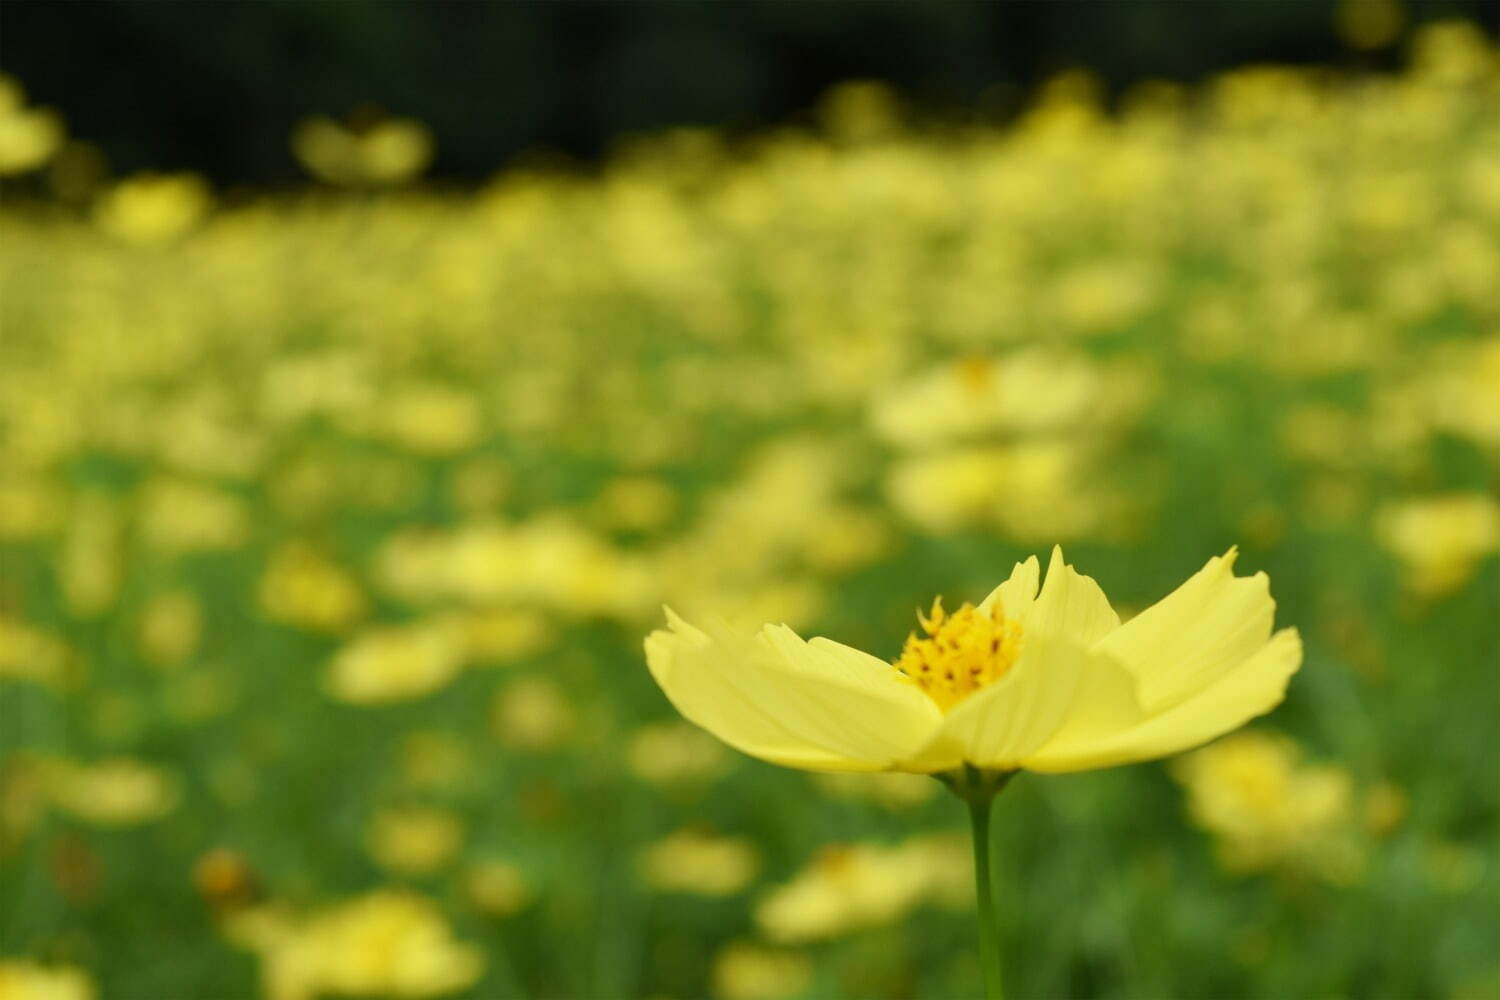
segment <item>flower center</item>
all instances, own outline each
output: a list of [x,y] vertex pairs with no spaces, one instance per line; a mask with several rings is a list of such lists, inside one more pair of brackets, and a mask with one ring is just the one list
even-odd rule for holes
[[945,613],[937,597],[928,616],[917,612],[925,637],[912,632],[894,666],[920,688],[945,712],[975,691],[1003,677],[1013,665],[1020,652],[1023,629],[1018,622],[1006,619],[996,605],[985,611],[966,603],[951,614]]

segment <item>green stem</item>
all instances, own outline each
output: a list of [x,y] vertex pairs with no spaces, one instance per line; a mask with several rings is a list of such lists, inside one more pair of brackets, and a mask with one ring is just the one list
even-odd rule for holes
[[985,770],[966,764],[961,767],[935,776],[966,804],[970,810],[975,869],[980,958],[987,1000],[1003,1000],[1003,989],[998,931],[991,876],[990,817],[995,797],[1018,772],[1013,771]]
[[980,961],[982,966],[986,1000],[1003,1000],[1003,989],[995,907],[992,887],[990,853],[990,817],[996,789],[976,789],[966,796],[972,824],[976,887]]

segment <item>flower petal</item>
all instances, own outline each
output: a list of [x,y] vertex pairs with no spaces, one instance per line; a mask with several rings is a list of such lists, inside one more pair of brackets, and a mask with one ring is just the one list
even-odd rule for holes
[[1171,755],[1211,740],[1270,710],[1282,700],[1290,677],[1302,661],[1302,644],[1296,629],[1285,629],[1272,636],[1270,640],[1203,690],[1164,711],[1110,735],[1100,730],[1092,734],[1065,730],[1023,763],[1027,769],[1044,772],[1063,772],[1113,766]]
[[926,744],[939,721],[940,711],[918,688],[902,682],[891,664],[824,638],[805,642],[784,626],[768,626],[752,637],[737,636],[722,626],[700,631],[667,609],[670,630],[658,630],[646,639],[647,660],[653,676],[682,715],[737,749],[778,765],[817,770],[884,770]]
[[1231,573],[1238,550],[1232,548],[1224,556],[1215,558],[1170,594],[1102,639],[1095,650],[1115,659],[1135,676],[1141,707],[1152,715],[1190,698],[1218,680],[1266,644],[1272,629],[1275,607],[1264,572],[1244,579]]
[[1006,677],[963,700],[948,713],[926,756],[941,759],[939,751],[960,752],[963,761],[986,768],[1010,769],[1047,740],[1062,726],[1075,696],[1094,639],[1118,625],[1118,619],[1095,582],[1065,564],[1060,548],[1054,549],[1041,593],[1023,615],[1022,654]]
[[1060,637],[1085,648],[1119,627],[1120,620],[1096,581],[1079,573],[1066,563],[1060,546],[1054,546],[1047,572],[1046,584],[1040,597],[1021,617],[1026,638],[1042,634]]
[[1100,745],[1112,740],[1146,720],[1146,713],[1139,707],[1134,677],[1113,659],[1092,653],[1085,658],[1076,695],[1061,726],[1044,744],[1024,761],[1022,766],[1031,768],[1033,759],[1066,759],[1087,754]]
[[995,603],[999,602],[1002,612],[1006,617],[1019,620],[1029,609],[1036,598],[1040,577],[1040,570],[1038,558],[1034,554],[1024,561],[1016,563],[1009,578],[994,589],[979,605],[979,609],[988,613]]

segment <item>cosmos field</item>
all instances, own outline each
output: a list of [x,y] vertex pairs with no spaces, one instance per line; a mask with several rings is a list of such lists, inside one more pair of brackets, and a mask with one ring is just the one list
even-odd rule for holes
[[[513,168],[472,192],[409,183],[421,137],[367,143],[314,129],[299,140],[318,183],[298,193],[216,195],[191,176],[137,177],[68,205],[22,176],[0,213],[0,998],[395,997],[956,997],[979,993],[963,809],[924,776],[805,775],[747,760],[681,720],[649,677],[640,645],[667,606],[748,626],[772,620],[894,658],[931,596],[978,601],[1022,558],[1059,544],[1129,615],[1235,544],[1242,572],[1268,572],[1279,625],[1300,628],[1307,656],[1279,710],[1201,751],[1160,764],[1013,781],[994,813],[1005,974],[1013,997],[1500,997],[1500,774],[1494,734],[1500,683],[1500,55],[1474,27],[1448,22],[1424,30],[1399,76],[1248,67],[1195,87],[1143,86],[1106,111],[1086,75],[1057,77],[1013,124],[927,123],[870,83],[838,88],[809,120],[745,140],[694,129],[632,140],[602,169]],[[0,140],[14,141],[25,99],[10,87]]]

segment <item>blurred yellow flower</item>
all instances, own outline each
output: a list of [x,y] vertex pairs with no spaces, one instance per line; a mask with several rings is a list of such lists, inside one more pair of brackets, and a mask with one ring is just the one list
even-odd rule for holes
[[155,244],[169,242],[183,235],[199,223],[211,209],[211,196],[207,184],[194,173],[160,174],[143,174],[124,180],[102,195],[94,210],[95,219],[100,228],[115,237],[132,244]]
[[709,781],[726,769],[726,763],[723,745],[695,727],[678,721],[644,726],[631,737],[626,747],[626,764],[632,774],[644,781],[660,785],[688,784]]
[[1360,415],[1341,407],[1325,403],[1312,403],[1289,408],[1281,418],[1280,437],[1288,454],[1295,458],[1323,468],[1344,468],[1359,463],[1366,444],[1366,429]]
[[19,621],[0,617],[0,679],[31,681],[59,689],[68,680],[71,651],[63,640],[47,631]]
[[369,834],[368,844],[371,854],[382,867],[401,875],[424,875],[440,869],[450,861],[462,846],[464,831],[462,820],[450,811],[434,808],[400,808],[381,811],[374,817]]
[[1493,449],[1500,450],[1500,407],[1494,403],[1500,396],[1500,334],[1479,340],[1439,360],[1423,388],[1424,401],[1434,425],[1469,437]]
[[519,660],[547,646],[556,636],[546,617],[532,610],[520,608],[499,608],[452,616],[453,623],[463,636],[469,657],[478,662],[503,663]]
[[735,942],[718,951],[713,960],[711,974],[714,996],[723,1000],[782,1000],[804,994],[813,981],[813,963],[808,957],[790,950],[769,948],[747,942]]
[[1429,23],[1421,28],[1413,42],[1412,69],[1417,78],[1442,86],[1446,85],[1459,86],[1475,82],[1495,73],[1500,61],[1480,27],[1466,21],[1453,19]]
[[653,594],[653,581],[645,561],[605,543],[563,515],[553,514],[514,524],[486,521],[460,525],[447,532],[413,531],[391,535],[376,557],[375,575],[382,586],[400,598],[417,604],[452,600],[489,606],[533,602],[581,615],[624,615],[637,613]]
[[479,947],[455,940],[443,913],[428,899],[405,890],[385,889],[300,917],[267,906],[237,914],[225,925],[230,937],[238,943],[260,953],[266,1000],[313,1000],[326,994],[387,995],[416,998],[442,995],[467,988],[478,980],[486,963]]
[[422,697],[448,684],[464,667],[464,646],[454,627],[442,622],[419,622],[411,625],[373,628],[363,632],[336,652],[326,675],[326,688],[335,699],[359,705],[371,705]]
[[1058,323],[1062,328],[1085,334],[1097,333],[1120,327],[1134,320],[1149,307],[1157,294],[1160,279],[1149,264],[1122,259],[1083,263],[1056,278],[1047,300],[1056,314]]
[[141,613],[139,628],[140,645],[147,659],[160,666],[174,666],[193,653],[197,647],[201,636],[203,615],[201,605],[191,592],[175,590],[156,595],[146,604]]
[[1166,756],[1208,741],[1275,707],[1302,658],[1301,642],[1294,628],[1272,634],[1274,605],[1264,573],[1242,579],[1231,574],[1236,552],[1215,558],[1170,595],[1123,625],[1094,580],[1076,573],[1055,547],[1043,588],[1037,558],[1016,565],[1010,577],[976,608],[967,604],[949,615],[937,601],[930,616],[921,616],[925,637],[912,634],[895,665],[824,638],[804,641],[784,626],[766,626],[754,637],[741,637],[722,625],[695,628],[668,609],[669,626],[645,640],[651,674],[683,715],[739,750],[773,763],[812,770],[948,772],[969,764],[985,770],[1061,772],[1103,767]]
[[999,433],[1037,433],[1115,425],[1130,417],[1144,400],[1149,387],[1142,371],[1117,364],[1106,367],[1078,354],[1032,348],[998,358],[974,355],[898,383],[878,395],[869,414],[872,426],[883,438],[903,447],[922,448]]
[[100,615],[112,607],[118,596],[124,567],[123,540],[125,524],[121,506],[111,493],[95,488],[86,488],[75,493],[57,560],[61,587],[70,611],[77,617],[90,618]]
[[454,504],[458,509],[475,516],[495,515],[511,489],[511,475],[505,464],[489,456],[477,456],[467,460],[452,470],[449,480],[449,493]]
[[8,478],[0,481],[0,541],[16,541],[46,536],[56,530],[62,522],[61,500],[56,489],[40,479]]
[[1364,807],[1364,823],[1368,831],[1378,836],[1390,834],[1405,818],[1409,808],[1408,797],[1401,789],[1391,783],[1380,783],[1370,789],[1365,798]]
[[463,878],[464,888],[470,900],[481,910],[494,916],[504,917],[513,915],[528,907],[535,895],[533,887],[522,869],[506,861],[493,859],[477,862],[466,869]]
[[929,834],[892,845],[859,843],[824,848],[808,866],[788,882],[771,890],[758,904],[753,914],[758,927],[769,939],[787,944],[822,940],[895,921],[916,906],[931,902],[955,903],[966,906],[972,903],[972,873],[969,848],[963,838]]
[[416,453],[442,455],[463,451],[475,443],[483,429],[482,409],[474,396],[453,387],[435,383],[417,383],[397,388],[382,403],[381,410],[385,434],[402,447]]
[[327,117],[318,116],[305,120],[293,131],[292,148],[302,166],[321,181],[342,186],[378,186],[399,184],[413,179],[426,168],[433,154],[433,142],[431,132],[421,122],[398,118],[377,120],[363,128],[345,126]]
[[973,522],[996,522],[1009,536],[1026,539],[1049,537],[1074,538],[1098,533],[1111,525],[1112,496],[1097,483],[1087,490],[1078,488],[1091,480],[1090,457],[1084,442],[1071,436],[1020,441],[1008,444],[967,447],[909,456],[891,465],[885,488],[892,506],[923,529],[934,532],[951,531]]
[[492,728],[497,738],[507,746],[524,750],[554,750],[571,736],[575,721],[572,703],[557,684],[544,677],[524,677],[511,682],[495,696],[491,718]]
[[812,864],[789,882],[772,890],[756,907],[754,915],[757,926],[770,939],[781,942],[803,942],[831,938],[851,931],[893,922],[919,902],[926,887],[923,877],[898,850],[877,845],[851,845],[825,847]]
[[877,561],[891,546],[893,532],[887,518],[873,512],[850,506],[837,506],[828,508],[828,520],[822,525],[823,529],[808,540],[808,546],[804,554],[809,567],[825,575],[849,572]]
[[715,896],[728,896],[738,893],[751,883],[759,869],[759,855],[753,843],[743,838],[723,837],[692,829],[682,829],[647,846],[639,855],[638,866],[642,878],[648,886],[658,891]]
[[1334,882],[1345,882],[1357,876],[1362,860],[1349,836],[1354,799],[1351,777],[1336,766],[1302,764],[1297,746],[1287,737],[1259,731],[1237,733],[1175,762],[1172,773],[1187,788],[1189,812],[1196,823],[1219,837],[1220,855],[1226,867],[1234,871],[1258,871],[1281,865],[1299,867]]
[[274,550],[259,586],[259,597],[262,610],[271,620],[319,631],[339,632],[350,626],[366,612],[367,602],[357,581],[352,575],[312,546],[292,540]]
[[1500,501],[1478,492],[1450,494],[1411,499],[1386,505],[1376,515],[1375,534],[1381,544],[1400,559],[1406,571],[1406,582],[1411,590],[1423,596],[1436,597],[1455,591],[1468,581],[1483,558],[1500,550]]
[[47,769],[51,799],[59,809],[87,822],[105,826],[131,826],[157,819],[175,807],[180,797],[180,786],[176,777],[162,769],[131,758],[112,758],[88,765],[62,759],[49,762]]
[[239,497],[209,484],[183,479],[160,477],[143,485],[137,524],[142,537],[148,547],[167,552],[185,552],[228,550],[238,548],[248,539],[252,521],[249,506]]
[[19,174],[36,168],[46,163],[63,143],[64,131],[61,119],[52,110],[24,107],[24,95],[19,85],[10,77],[0,74],[0,176]]
[[207,394],[198,398],[188,398],[168,406],[158,413],[155,431],[158,452],[166,465],[179,471],[213,477],[249,479],[259,471],[268,449],[268,441],[258,430],[236,417],[225,400]]
[[46,965],[26,959],[0,959],[0,1000],[93,1000],[98,995],[94,984],[85,971],[76,967],[65,965]]
[[624,476],[610,481],[595,503],[601,516],[610,526],[626,530],[646,531],[658,528],[673,516],[678,505],[678,495],[669,485],[659,479],[643,476]]
[[237,851],[218,846],[202,854],[193,862],[192,881],[200,896],[216,909],[233,910],[249,904],[261,893],[256,875],[245,857]]

